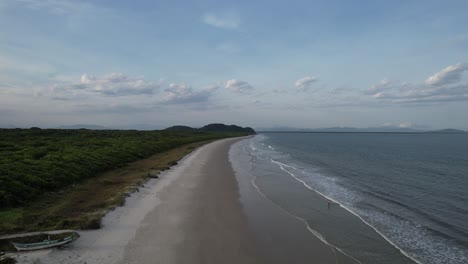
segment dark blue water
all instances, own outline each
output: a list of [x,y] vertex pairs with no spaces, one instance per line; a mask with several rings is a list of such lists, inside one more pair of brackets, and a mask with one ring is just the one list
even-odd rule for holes
[[269,166],[280,168],[305,184],[309,188],[335,201],[371,226],[394,246],[402,250],[404,254],[421,263],[468,263],[468,135],[458,134],[369,134],[315,133],[268,133],[250,139],[251,154],[269,162]]

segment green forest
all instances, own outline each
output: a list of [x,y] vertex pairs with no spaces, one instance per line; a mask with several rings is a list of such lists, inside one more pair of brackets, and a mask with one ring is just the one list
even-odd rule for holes
[[44,193],[53,192],[94,176],[105,171],[121,167],[130,162],[186,144],[201,141],[242,135],[242,133],[225,133],[201,131],[147,131],[125,130],[95,130],[77,129],[73,130],[32,128],[30,129],[0,129],[0,209],[12,208],[26,205],[30,201]]

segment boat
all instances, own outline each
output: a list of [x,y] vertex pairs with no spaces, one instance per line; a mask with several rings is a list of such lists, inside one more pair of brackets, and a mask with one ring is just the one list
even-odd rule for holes
[[75,234],[71,235],[61,239],[53,240],[48,239],[41,242],[31,243],[19,243],[11,242],[15,248],[19,251],[26,251],[43,249],[55,247],[64,245],[73,241],[79,236]]

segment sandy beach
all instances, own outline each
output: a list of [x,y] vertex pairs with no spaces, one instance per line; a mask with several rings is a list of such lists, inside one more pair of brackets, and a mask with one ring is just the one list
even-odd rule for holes
[[[275,254],[270,255],[267,250],[259,249],[256,237],[257,230],[252,230],[244,213],[243,206],[240,200],[239,188],[228,157],[230,146],[241,139],[224,139],[205,145],[186,157],[176,166],[161,175],[159,180],[152,179],[127,199],[125,205],[107,214],[103,220],[103,227],[98,230],[80,232],[81,237],[65,249],[52,249],[20,254],[17,258],[19,263],[174,263],[271,263],[271,259]],[[348,263],[348,260],[318,238],[305,231],[302,222],[282,213],[277,224],[286,223],[290,228],[291,234],[301,233],[303,237],[299,236],[301,244],[308,245],[302,250],[303,255],[292,257],[290,263]],[[278,248],[295,248],[295,245],[282,245],[280,241],[270,241],[273,246],[271,252]],[[290,258],[285,255],[276,262],[282,263]],[[269,217],[276,218],[274,211]]]

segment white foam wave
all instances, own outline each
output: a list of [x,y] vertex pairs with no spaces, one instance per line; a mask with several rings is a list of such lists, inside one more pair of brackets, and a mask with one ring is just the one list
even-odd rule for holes
[[300,182],[307,188],[317,193],[327,199],[332,201],[340,206],[357,217],[364,223],[370,227],[375,231],[388,242],[393,246],[396,248],[403,254],[417,263],[422,264],[421,262],[406,252],[393,242],[381,232],[368,222],[364,219],[357,213],[348,207],[344,205],[340,202],[336,200],[331,197],[324,194],[323,193],[316,190],[310,186],[303,180],[299,178],[294,174],[283,168],[287,167],[298,170],[294,167],[271,159],[271,162],[275,164],[279,165],[280,169],[284,171],[296,180]]
[[327,241],[325,237],[319,232],[318,231],[313,229],[305,219],[291,213],[276,203],[272,200],[265,194],[264,194],[255,182],[257,176],[254,176],[251,181],[251,183],[260,195],[269,201],[276,207],[288,215],[300,221],[306,226],[307,230],[319,239],[324,243],[329,246],[335,251],[338,251],[344,255],[356,261],[357,263],[362,264],[360,261],[345,252],[341,249]]
[[281,147],[275,146],[276,149],[269,148],[264,145],[258,144],[266,138],[251,138],[251,144],[258,146],[255,156],[264,161],[270,161],[307,188],[336,203],[341,207],[357,217],[403,254],[417,263],[452,263],[467,263],[468,257],[466,250],[448,240],[435,236],[422,226],[412,222],[401,220],[384,213],[355,207],[363,199],[361,195],[353,193],[341,186],[343,182],[339,184],[341,178],[334,178],[329,175],[324,175],[311,166],[296,160],[290,160],[295,158],[284,151],[280,153]]

